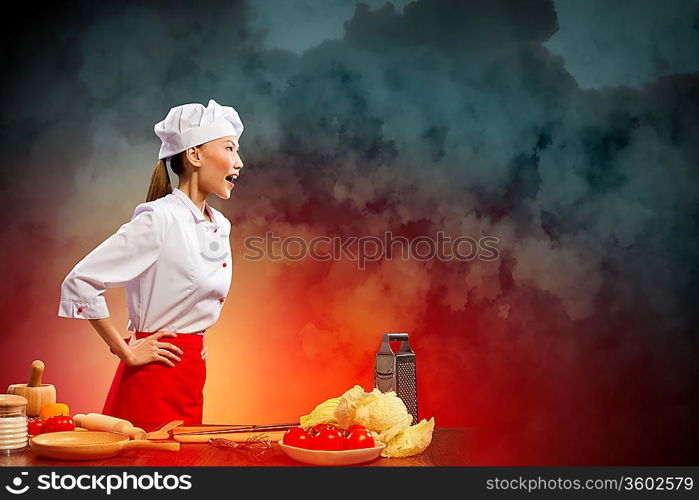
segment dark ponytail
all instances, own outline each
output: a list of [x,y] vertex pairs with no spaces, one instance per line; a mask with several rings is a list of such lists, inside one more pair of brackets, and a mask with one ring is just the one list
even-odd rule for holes
[[[146,203],[160,198],[172,193],[173,189],[169,177],[166,163],[164,159],[160,159],[156,164],[151,179],[146,198]],[[174,173],[180,176],[184,171],[184,167],[183,162],[185,151],[170,158],[170,165]]]
[[172,192],[172,188],[166,165],[165,160],[159,159],[155,166],[147,193],[146,202],[149,202],[163,197]]

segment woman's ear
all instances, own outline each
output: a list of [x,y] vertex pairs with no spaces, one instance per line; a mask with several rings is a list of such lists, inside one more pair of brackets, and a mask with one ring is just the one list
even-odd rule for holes
[[188,161],[191,165],[196,167],[200,167],[202,163],[201,155],[201,151],[197,146],[186,149],[186,157]]

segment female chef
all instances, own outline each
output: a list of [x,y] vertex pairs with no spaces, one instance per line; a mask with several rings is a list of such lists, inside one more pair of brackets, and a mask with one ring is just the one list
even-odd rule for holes
[[[222,106],[211,99],[206,107],[199,103],[186,104],[172,108],[164,119],[155,125],[155,132],[162,142],[158,160],[150,182],[146,202],[137,206],[131,219],[82,259],[63,280],[58,316],[87,319],[120,361],[101,413],[125,419],[146,430],[151,430],[171,420],[184,420],[186,426],[201,424],[207,353],[203,343],[205,331],[216,322],[230,287],[232,266],[229,236],[231,224],[223,214],[206,203],[209,194],[228,200],[243,164],[238,153],[243,124],[233,107]],[[112,322],[103,295],[107,288],[125,286],[129,318],[127,328],[135,334],[125,340]],[[178,188],[172,189],[165,160],[179,179]]]

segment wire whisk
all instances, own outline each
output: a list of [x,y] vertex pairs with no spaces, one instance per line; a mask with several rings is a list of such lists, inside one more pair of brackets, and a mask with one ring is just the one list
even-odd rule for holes
[[237,442],[223,438],[210,438],[207,443],[220,448],[227,448],[245,451],[249,453],[252,458],[256,460],[262,460],[264,456],[272,447],[272,442],[268,436],[264,434],[257,434],[247,439],[243,442]]

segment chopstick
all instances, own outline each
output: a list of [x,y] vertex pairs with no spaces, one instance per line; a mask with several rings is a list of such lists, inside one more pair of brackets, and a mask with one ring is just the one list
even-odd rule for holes
[[185,432],[177,433],[178,436],[195,435],[224,434],[231,433],[257,432],[258,431],[269,431],[286,430],[292,427],[299,426],[298,421],[293,423],[272,424],[266,425],[233,426],[234,428],[219,430]]

